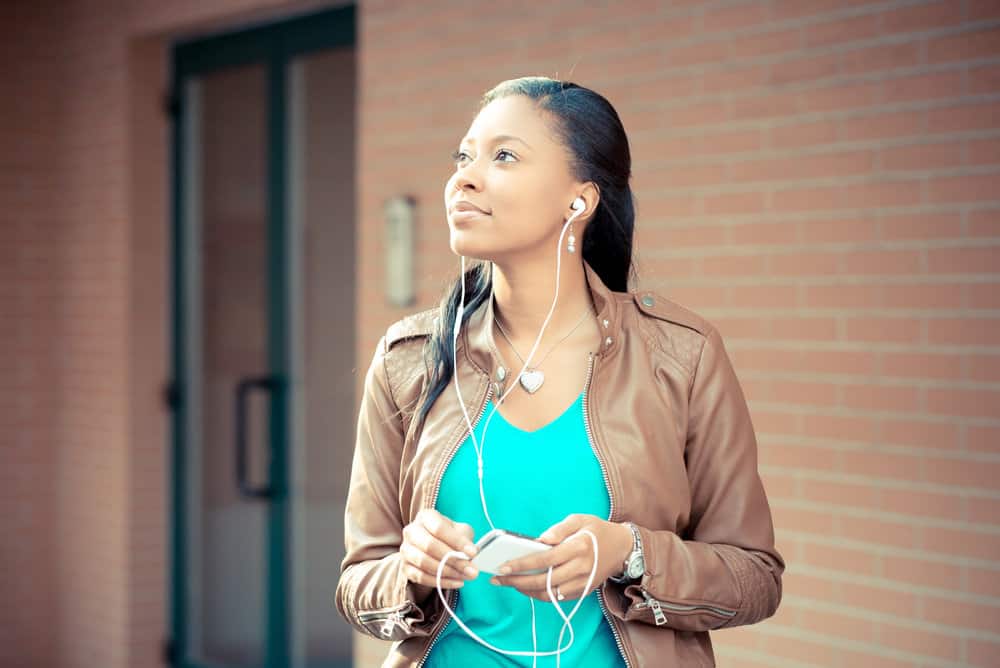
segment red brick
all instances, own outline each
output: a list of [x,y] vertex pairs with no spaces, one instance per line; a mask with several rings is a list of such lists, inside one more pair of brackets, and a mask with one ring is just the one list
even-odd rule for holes
[[933,318],[928,321],[928,341],[933,344],[964,345],[982,345],[991,346],[1000,345],[1000,331],[997,327],[995,321],[991,319],[965,318]]
[[[996,525],[1000,524],[1000,500],[988,497],[970,496],[967,501],[968,507],[968,521],[976,524],[987,525]],[[991,491],[995,485],[990,486]]]
[[862,14],[858,15],[810,25],[805,29],[806,45],[811,47],[822,46],[859,41],[876,36],[878,32],[878,17],[874,14]]
[[782,180],[787,182],[803,179],[813,179],[830,177],[869,174],[874,171],[874,154],[870,151],[853,151],[847,152],[812,154],[807,156],[770,158],[733,162],[729,166],[729,179],[735,182],[766,181]]
[[957,565],[950,559],[930,559],[925,556],[903,556],[891,554],[881,554],[882,570],[891,580],[923,587],[935,587],[951,591],[956,591],[956,583],[961,582],[963,566]]
[[936,177],[928,181],[928,202],[932,204],[942,203],[963,202],[1000,201],[1000,194],[997,189],[1000,184],[1000,176],[993,174],[976,174],[947,177]]
[[918,628],[880,621],[878,625],[882,644],[886,647],[923,656],[932,656],[957,662],[960,657],[960,639],[955,635],[950,635],[922,627]]
[[1000,18],[1000,7],[995,0],[969,0],[967,4],[967,17],[970,22],[980,22]]
[[1000,454],[1000,427],[971,424],[966,427],[967,433],[966,439],[967,447],[970,451],[996,454]]
[[774,525],[779,526],[786,531],[807,532],[822,535],[829,535],[833,528],[832,518],[830,512],[823,512],[788,506],[779,500],[775,500],[771,505]]
[[878,239],[878,224],[873,215],[872,219],[846,219],[842,218],[811,220],[800,223],[803,242],[816,244],[831,242],[851,242],[858,243]]
[[1000,642],[992,641],[989,639],[982,639],[974,637],[969,637],[966,641],[966,648],[967,664],[976,668],[991,668],[995,665],[997,656],[1000,656]]
[[795,27],[790,29],[782,30],[772,30],[742,35],[734,35],[725,41],[729,61],[735,61],[773,55],[798,49],[802,42],[802,28]]
[[721,94],[727,94],[767,86],[770,82],[769,72],[767,66],[758,64],[747,64],[738,62],[723,70],[710,70],[702,73],[702,91],[704,95]]
[[758,276],[764,273],[765,258],[757,254],[741,254],[737,255],[709,255],[702,258],[701,262],[702,272],[709,276]]
[[[766,244],[783,245],[795,240],[796,229],[793,224],[781,222],[755,222],[748,224],[734,224],[729,229],[729,240],[735,244]],[[772,255],[771,271],[774,270]]]
[[862,275],[883,275],[916,274],[921,273],[921,252],[916,250],[874,250],[870,251],[857,251],[843,253],[844,273]]
[[851,450],[843,452],[845,471],[851,474],[869,477],[886,478],[907,481],[921,481],[923,467],[922,458],[914,455],[868,450]]
[[920,113],[926,113],[926,126],[928,134],[964,132],[996,128],[998,124],[997,119],[1000,115],[1000,101],[988,101],[958,102],[953,105],[932,108]]
[[[967,110],[956,110],[949,113],[933,109],[931,110],[921,110],[873,113],[844,119],[841,123],[843,130],[843,138],[850,141],[880,140],[904,137],[920,138],[925,135],[925,126],[938,127],[938,132],[949,132],[953,125],[961,122],[955,117],[969,115]],[[927,116],[937,114],[932,125]],[[978,110],[974,113],[982,113]]]
[[852,341],[864,341],[884,343],[897,343],[916,344],[921,342],[922,336],[922,326],[920,320],[909,318],[882,318],[869,317],[865,318],[845,318],[846,339]]
[[840,253],[832,252],[795,252],[793,253],[776,254],[769,257],[769,267],[772,274],[778,276],[798,276],[827,275],[841,273],[841,266],[842,258]]
[[957,492],[952,494],[893,488],[881,488],[880,493],[880,505],[872,510],[878,510],[912,516],[934,518],[961,522],[966,520],[966,502]]
[[852,49],[841,53],[841,71],[846,75],[866,74],[897,69],[913,67],[920,63],[920,46],[918,41],[889,44],[881,44],[868,47]]
[[872,418],[856,415],[835,415],[813,414],[805,416],[804,420],[805,432],[813,436],[817,436],[824,439],[860,442],[873,444],[879,442],[877,418]]
[[919,353],[886,351],[881,354],[882,359],[881,370],[882,374],[889,377],[959,381],[964,378],[963,359],[961,355],[950,353]]
[[817,55],[808,55],[792,58],[774,63],[771,67],[771,83],[777,85],[804,81],[813,82],[838,75],[842,58],[841,54],[835,53],[824,53]]
[[1000,53],[1000,28],[977,28],[968,31],[928,39],[927,48],[927,59],[932,62],[940,62],[994,57]]
[[877,286],[840,283],[831,285],[807,285],[804,291],[804,305],[813,308],[874,308],[882,306],[882,299]]
[[960,283],[928,284],[929,283],[898,284],[894,283],[881,286],[884,303],[888,308],[912,308],[929,310],[961,308],[964,302],[967,286]]
[[911,617],[916,612],[917,598],[913,593],[899,591],[893,587],[864,584],[852,582],[844,582],[839,593],[840,602],[868,611],[872,611],[903,618]]
[[978,488],[986,490],[995,489],[996,481],[1000,479],[1000,464],[979,459],[967,459],[959,457],[928,457],[925,472],[925,481],[934,484],[954,486],[963,489],[973,489]]
[[858,82],[844,83],[826,87],[806,90],[802,94],[802,107],[805,112],[828,112],[863,108],[872,106],[878,102],[883,87],[882,83],[862,81]]
[[911,213],[892,215],[888,214],[883,216],[879,224],[881,228],[881,239],[888,240],[921,239],[930,240],[934,239],[961,238],[961,213]]
[[780,149],[785,149],[820,145],[832,143],[837,140],[837,123],[828,119],[818,121],[798,122],[794,121],[777,125],[770,129],[771,145]]
[[[1000,578],[997,577],[997,570],[994,568],[982,568],[970,565],[965,567],[968,573],[967,577],[968,581],[968,585],[965,591],[980,595],[996,597],[1000,597]],[[952,583],[959,580],[956,578]]]
[[824,634],[841,639],[849,639],[856,642],[875,642],[874,628],[870,620],[866,618],[845,613],[807,608],[801,611],[798,617],[801,628],[813,633]]
[[969,354],[968,359],[966,379],[981,382],[995,382],[997,378],[1000,378],[1000,355],[981,354],[981,355]]
[[793,404],[812,405],[829,407],[836,404],[837,387],[831,384],[818,382],[805,382],[786,380],[772,390],[772,400]]
[[706,32],[728,32],[756,26],[764,23],[772,18],[769,5],[763,4],[750,3],[727,7],[711,7],[706,9],[702,25],[706,27]]
[[878,410],[898,412],[915,412],[919,406],[920,393],[918,389],[910,386],[856,384],[858,385],[845,385],[843,389],[843,405],[856,410]]
[[933,143],[887,147],[882,149],[882,169],[897,171],[922,171],[952,167],[961,166],[963,162],[963,149],[960,143],[949,140]]
[[[802,491],[802,499],[812,502],[827,504],[836,507],[855,507],[870,510],[878,510],[880,504],[879,499],[879,489],[868,484],[863,484],[816,479],[803,480]],[[868,565],[872,554],[866,554],[863,563]],[[873,563],[869,564],[874,567]]]
[[1000,414],[1000,392],[994,390],[980,389],[970,390],[954,388],[946,390],[933,388],[928,388],[927,393],[928,412],[932,414],[960,417],[981,418],[993,419]]
[[979,210],[969,211],[967,215],[968,231],[968,236],[973,237],[991,237],[1000,236],[1000,209],[987,209]]
[[[916,527],[900,522],[896,522],[863,516],[852,516],[846,519],[841,518],[838,529],[833,535],[860,542],[876,548],[884,546],[912,550],[918,546],[918,533]],[[873,606],[877,604],[880,609],[887,608],[889,604],[899,602],[895,600],[888,600],[879,602],[873,602]],[[859,604],[856,598],[849,599],[855,605]],[[818,531],[823,530],[818,527]]]
[[961,24],[962,18],[962,12],[950,0],[938,0],[940,1],[890,9],[880,13],[881,34],[888,35],[897,35],[901,33],[917,32],[938,29]]
[[953,247],[927,250],[928,270],[936,274],[959,273],[995,273],[1000,272],[1000,246],[990,246],[983,245],[974,247]]
[[957,97],[963,94],[963,74],[961,70],[947,70],[945,71],[911,75],[888,79],[883,82],[882,94],[879,101],[884,104],[889,104]]

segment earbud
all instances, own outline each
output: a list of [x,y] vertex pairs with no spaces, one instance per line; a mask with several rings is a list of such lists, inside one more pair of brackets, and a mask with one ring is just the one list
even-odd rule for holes
[[571,208],[576,211],[583,211],[586,207],[586,203],[582,197],[578,197],[572,202]]

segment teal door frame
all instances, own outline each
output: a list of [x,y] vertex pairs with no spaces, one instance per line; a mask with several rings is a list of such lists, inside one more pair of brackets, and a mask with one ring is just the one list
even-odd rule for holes
[[183,254],[186,247],[183,182],[184,93],[186,80],[226,68],[266,63],[268,84],[267,161],[268,297],[269,317],[267,339],[269,374],[263,385],[269,390],[270,421],[268,427],[271,452],[267,494],[258,502],[269,503],[266,554],[265,663],[258,668],[289,668],[291,661],[290,563],[288,557],[290,544],[288,435],[290,410],[288,387],[292,359],[288,329],[291,320],[289,286],[289,247],[286,230],[287,192],[287,106],[286,87],[289,62],[297,56],[324,49],[351,46],[356,44],[355,9],[353,5],[297,17],[283,22],[173,45],[170,110],[172,119],[172,232],[171,236],[172,376],[168,400],[172,410],[170,478],[171,512],[169,559],[171,572],[169,611],[170,636],[165,645],[165,663],[176,668],[220,668],[191,661],[186,628],[188,566],[186,556],[185,494],[188,453],[183,435],[190,411],[184,334],[188,328]]

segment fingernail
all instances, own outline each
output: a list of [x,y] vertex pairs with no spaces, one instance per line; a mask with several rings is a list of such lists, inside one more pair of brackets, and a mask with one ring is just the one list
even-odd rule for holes
[[501,575],[506,575],[510,573],[511,572],[511,568],[507,566],[502,566],[504,567],[499,568],[498,573]]
[[552,539],[553,538],[553,534],[548,532],[544,532],[539,538],[540,540],[547,541]]
[[500,584],[498,579],[495,577],[494,577],[489,580],[490,584],[494,585],[498,585]]
[[469,566],[464,569],[464,571],[468,577],[477,577],[478,575],[478,570],[473,567]]
[[476,549],[474,545],[470,544],[468,544],[462,549],[470,556],[475,556],[476,552]]

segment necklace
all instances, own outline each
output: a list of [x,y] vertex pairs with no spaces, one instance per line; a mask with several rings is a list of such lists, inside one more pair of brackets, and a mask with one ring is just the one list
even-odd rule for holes
[[[544,381],[544,373],[538,367],[526,367],[524,372],[520,375],[519,380],[520,384],[529,394],[533,394],[540,388]],[[581,319],[577,323],[563,338],[558,341],[551,347],[537,364],[540,365],[554,349],[574,332],[584,321],[588,314],[592,313],[592,307],[588,306],[588,308]],[[524,360],[517,351],[501,324],[494,315],[494,320],[508,344],[524,365]]]

